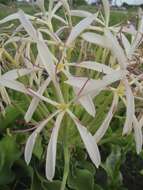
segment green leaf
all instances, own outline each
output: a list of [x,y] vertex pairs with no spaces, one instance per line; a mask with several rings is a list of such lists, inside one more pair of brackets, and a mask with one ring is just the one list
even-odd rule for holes
[[15,142],[15,137],[14,137],[7,136],[3,138],[0,142],[0,185],[8,184],[8,183],[13,181],[15,176],[14,175],[14,174],[11,168],[12,168],[13,165],[15,161],[19,159],[20,155],[20,153],[17,147],[16,140]]
[[32,181],[30,190],[44,190],[42,187],[41,182],[37,175],[36,176],[36,172],[33,172]]
[[[57,180],[56,180],[52,182],[45,182],[43,183],[43,187],[45,187],[45,190],[60,190],[61,186],[61,181]],[[64,189],[67,190],[67,188]]]
[[88,170],[84,169],[77,169],[76,167],[75,172],[76,173],[70,173],[68,179],[68,185],[71,189],[78,190],[93,190],[94,186],[94,177]]
[[1,125],[0,126],[0,130],[1,130],[10,126],[11,127],[13,126],[10,124],[14,123],[17,118],[22,115],[22,114],[18,108],[19,106],[22,110],[23,109],[26,107],[26,103],[20,103],[18,104],[14,105],[16,106],[12,105],[8,106],[5,110],[6,111],[6,115],[3,117],[0,113],[0,121]]

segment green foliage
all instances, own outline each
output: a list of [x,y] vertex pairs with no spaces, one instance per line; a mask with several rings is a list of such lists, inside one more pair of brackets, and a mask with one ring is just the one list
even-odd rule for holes
[[14,2],[16,0],[0,0],[0,3],[3,4],[8,5],[10,3]]
[[15,139],[15,137],[11,136],[5,136],[7,137],[3,137],[0,142],[0,185],[5,185],[13,181],[15,177],[15,175],[12,170],[12,167],[15,162],[15,161],[19,159],[21,153],[20,152],[17,147]]

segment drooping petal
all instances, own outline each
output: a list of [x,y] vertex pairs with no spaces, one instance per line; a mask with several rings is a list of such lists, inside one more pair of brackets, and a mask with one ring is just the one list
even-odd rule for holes
[[143,116],[142,116],[139,122],[139,125],[141,129],[143,126]]
[[[36,96],[34,97],[33,98],[27,111],[25,115],[25,119],[27,123],[28,122],[31,120],[32,116],[36,109],[40,101],[40,98],[37,98]],[[38,94],[43,95],[43,94],[45,90],[49,84],[51,80],[50,79],[49,77],[48,79],[44,81],[43,85],[41,86],[37,92]]]
[[116,59],[117,57],[118,62],[120,65],[122,69],[126,69],[127,65],[128,65],[128,61],[125,55],[124,51],[120,45],[116,37],[107,29],[105,31],[105,36],[107,40],[107,42],[110,46],[110,48],[113,53],[114,56],[115,54]]
[[105,134],[113,117],[114,112],[117,106],[118,101],[118,97],[115,93],[112,104],[107,115],[102,124],[96,132],[94,136],[96,143],[98,143],[102,138]]
[[1,78],[7,80],[15,80],[21,77],[29,74],[35,71],[36,71],[40,70],[38,68],[35,68],[31,69],[14,69],[3,74],[0,78],[1,81]]
[[143,139],[142,131],[140,125],[139,127],[139,123],[135,115],[134,114],[133,123],[134,133],[136,145],[136,150],[138,155],[140,153],[142,149]]
[[135,108],[134,97],[130,87],[127,80],[125,78],[124,83],[126,91],[126,105],[127,109],[126,118],[123,130],[123,135],[126,134],[130,133],[132,129],[133,118],[135,113]]
[[39,31],[40,41],[37,41],[37,46],[39,57],[43,65],[47,71],[52,80],[55,80],[55,67],[52,55],[48,47],[45,43],[43,38],[40,32]]
[[72,66],[84,68],[94,70],[100,72],[104,72],[102,73],[109,74],[111,73],[115,70],[110,67],[106,65],[92,61],[83,61],[85,62],[77,63],[72,63],[68,64],[68,66]]
[[52,181],[53,178],[55,173],[56,157],[57,142],[58,134],[60,127],[61,123],[65,113],[63,112],[61,112],[57,117],[55,124],[55,126],[52,131],[52,132],[48,146],[47,150],[46,163],[46,176],[48,180]]
[[30,95],[34,96],[40,99],[41,100],[42,100],[54,106],[58,106],[59,104],[56,102],[52,100],[51,99],[39,94],[39,93],[36,92],[29,88],[28,89],[28,93],[29,91]]
[[23,84],[19,82],[14,80],[11,80],[3,79],[1,77],[0,81],[0,85],[4,87],[10,88],[10,89],[18,91],[24,93],[28,93],[28,91]]
[[34,3],[38,4],[36,5],[40,7],[39,8],[43,11],[45,11],[44,2],[44,0],[36,0],[36,2]]
[[69,79],[65,82],[68,84],[74,87],[76,87],[83,90],[82,91],[80,94],[80,95],[84,95],[91,94],[91,93],[99,91],[103,89],[109,85],[110,85],[115,82],[122,79],[123,78],[124,78],[127,73],[127,71],[121,70],[117,70],[119,71],[115,71],[107,75],[106,75],[101,79],[103,80],[98,79],[100,80],[89,79],[85,77],[69,77]]
[[84,17],[88,17],[92,15],[90,12],[81,10],[71,10],[71,15],[73,16]]
[[82,38],[86,41],[100,46],[104,48],[110,48],[110,46],[107,41],[105,37],[105,36],[91,32],[87,32],[83,34],[82,33]]
[[110,13],[110,8],[109,1],[107,0],[102,0],[102,4],[103,3],[105,18],[106,24],[107,27],[109,25]]
[[39,124],[37,125],[37,129],[30,135],[27,141],[25,148],[24,155],[26,163],[29,164],[31,159],[33,150],[35,143],[36,139],[38,135],[49,121],[57,114],[58,114],[58,111],[57,111],[52,114],[46,119]]
[[130,43],[126,36],[122,33],[118,36],[121,37],[121,41],[124,47],[126,54],[128,57],[129,58],[130,58],[129,53],[130,47],[131,49],[131,44]]
[[55,67],[52,55],[48,47],[45,43],[41,33],[37,31],[36,30],[33,26],[29,19],[28,19],[24,13],[25,12],[19,11],[19,18],[22,24],[22,25],[30,36],[32,37],[37,44],[37,46],[39,57],[40,58],[42,63],[45,67],[45,68],[47,71],[52,80],[55,80]]
[[80,103],[91,116],[95,117],[96,112],[94,104],[92,99],[90,95],[86,95],[88,96],[81,96],[83,97],[79,98],[79,101]]
[[21,9],[18,13],[19,19],[22,25],[29,35],[35,40],[37,40],[38,36],[36,31],[32,24],[28,18]]
[[98,148],[98,147],[94,138],[91,133],[86,129],[88,128],[85,128],[71,111],[68,111],[68,113],[73,120],[76,125],[81,137],[86,149],[88,153],[90,158],[97,168],[98,167],[99,167],[101,161],[100,154]]
[[74,26],[67,40],[66,45],[69,46],[82,32],[90,26],[92,22],[96,19],[96,16],[94,15],[92,15],[88,17],[79,22],[76,26]]

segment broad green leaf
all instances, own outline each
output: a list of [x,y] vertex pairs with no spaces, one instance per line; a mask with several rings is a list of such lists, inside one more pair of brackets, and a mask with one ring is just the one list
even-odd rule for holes
[[6,136],[2,138],[0,142],[0,173],[0,185],[8,184],[14,180],[15,176],[12,170],[12,167],[15,161],[19,159],[20,155],[20,150],[19,152],[18,147],[16,142],[16,138],[13,136]]
[[71,173],[71,171],[68,178],[68,182],[67,182],[69,187],[74,190],[93,190],[94,188],[94,177],[88,170],[84,169],[80,169],[76,168],[74,172],[75,173]]

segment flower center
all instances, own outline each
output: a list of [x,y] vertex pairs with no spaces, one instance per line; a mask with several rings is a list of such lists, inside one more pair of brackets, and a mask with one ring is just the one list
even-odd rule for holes
[[60,71],[63,69],[64,69],[64,64],[63,63],[59,63],[57,66],[57,70]]
[[124,96],[125,92],[125,86],[121,83],[120,83],[117,89],[117,92],[118,96]]
[[63,103],[62,103],[58,105],[57,108],[63,111],[64,111],[69,108],[69,104]]

